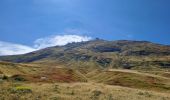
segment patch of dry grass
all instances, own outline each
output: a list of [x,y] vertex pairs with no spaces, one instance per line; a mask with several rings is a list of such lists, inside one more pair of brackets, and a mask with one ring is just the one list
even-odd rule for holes
[[[1,89],[0,94],[0,100],[16,100],[13,98],[17,98],[20,100],[169,100],[170,98],[170,96],[166,93],[159,92],[149,91],[142,90],[129,88],[117,86],[113,86],[97,83],[87,82],[89,83],[54,83],[56,84],[48,83],[33,83],[29,84],[23,83],[2,83],[0,89]],[[29,87],[29,89],[33,92],[23,93],[14,93],[10,91],[10,88],[14,88],[15,87]]]
[[130,70],[111,70],[107,71],[95,71],[88,74],[87,75],[88,78],[92,81],[99,83],[103,83],[111,85],[115,85],[129,87],[133,88],[149,90],[162,91],[170,92],[170,79],[165,77],[160,76],[152,74],[142,73],[136,71]]
[[[169,72],[160,71],[154,72],[149,72],[129,70],[114,70],[116,69],[108,70],[94,70],[90,72],[85,73],[81,73],[77,70],[58,66],[54,67],[50,66],[42,66],[34,64],[17,64],[2,62],[4,63],[0,63],[0,74],[2,77],[0,77],[0,100],[170,100],[170,95],[169,97],[170,89],[170,85]],[[3,78],[4,75],[8,77]]]

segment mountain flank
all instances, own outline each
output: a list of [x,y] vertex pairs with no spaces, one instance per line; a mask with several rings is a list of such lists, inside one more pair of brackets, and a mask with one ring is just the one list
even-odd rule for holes
[[0,90],[2,90],[0,93],[0,99],[5,100],[22,99],[26,100],[28,99],[55,100],[121,100],[170,100],[170,95],[169,97],[170,89],[170,46],[158,44],[146,41],[133,41],[127,40],[109,41],[97,39],[91,41],[75,43],[70,43],[66,45],[62,46],[57,46],[51,47],[36,51],[21,55],[5,56],[0,56]]
[[5,61],[19,63],[34,63],[45,64],[50,65],[48,64],[58,65],[58,64],[74,68],[84,68],[88,69],[99,68],[105,69],[106,68],[114,68],[135,69],[155,69],[166,68],[170,68],[170,46],[152,43],[153,42],[143,41],[119,40],[117,41],[109,41],[98,39],[90,41],[75,43],[70,43],[66,45],[62,46],[58,46],[52,47],[47,48],[33,52],[21,55],[7,56],[1,56],[0,59],[1,61]]

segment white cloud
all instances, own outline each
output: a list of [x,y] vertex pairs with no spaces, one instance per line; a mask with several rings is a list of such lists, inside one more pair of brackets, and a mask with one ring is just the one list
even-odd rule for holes
[[35,46],[34,47],[38,49],[46,48],[47,47],[54,46],[59,45],[57,46],[65,45],[69,43],[76,42],[88,41],[92,39],[91,37],[76,35],[55,35],[57,36],[53,36],[37,39],[35,42]]
[[13,55],[22,54],[34,51],[35,49],[28,46],[23,45],[19,44],[10,43],[8,42],[4,42],[0,41],[0,55]]
[[3,55],[12,55],[23,54],[31,52],[37,50],[48,47],[55,46],[60,46],[68,44],[66,43],[78,42],[87,41],[92,39],[91,37],[76,35],[54,35],[56,36],[51,36],[43,38],[37,39],[34,43],[33,47],[28,46],[19,44],[12,43],[0,41],[0,53],[1,57]]

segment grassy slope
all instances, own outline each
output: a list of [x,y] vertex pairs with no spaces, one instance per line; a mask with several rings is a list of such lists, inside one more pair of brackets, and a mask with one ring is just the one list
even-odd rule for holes
[[142,73],[134,71],[120,70],[112,70],[110,71],[95,71],[88,74],[87,77],[88,77],[92,80],[99,83],[103,83],[111,85],[116,85],[128,87],[142,89],[147,89],[159,91],[166,91],[170,92],[170,79],[165,77],[160,76],[151,74]]
[[[0,72],[9,77],[13,79],[20,78],[21,78],[29,82],[57,82],[76,82],[80,81],[84,82],[87,81],[85,77],[80,73],[78,71],[67,68],[53,67],[48,66],[43,66],[32,64],[17,64],[5,62],[0,62]],[[41,79],[44,78],[46,79]]]
[[[13,76],[7,80],[0,81],[1,88],[0,95],[0,99],[6,98],[4,100],[13,100],[13,98],[20,98],[20,100],[25,100],[29,99],[33,100],[36,98],[43,100],[75,100],[73,99],[80,100],[125,100],[169,100],[170,98],[168,94],[170,91],[170,80],[168,76],[163,75],[169,73],[169,71],[140,71],[134,70],[114,69],[102,70],[100,69],[92,70],[88,72],[84,72],[84,68],[80,71],[84,73],[83,74],[78,71],[74,69],[70,69],[67,67],[50,65],[48,66],[44,66],[36,64],[19,64],[3,62],[0,62],[0,72],[8,76]],[[22,94],[23,90],[19,91],[12,89],[19,86],[19,89],[23,87],[27,89],[28,87],[32,92],[27,91]],[[24,78],[28,81],[15,81],[12,79],[16,78],[16,75],[20,75],[18,76]],[[41,77],[45,77],[46,79],[41,80]]]

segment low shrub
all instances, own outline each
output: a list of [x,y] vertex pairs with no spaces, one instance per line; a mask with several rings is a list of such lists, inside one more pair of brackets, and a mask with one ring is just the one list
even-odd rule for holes
[[107,96],[107,100],[114,100],[112,94],[110,94]]
[[29,87],[19,86],[17,87],[16,87],[9,89],[11,93],[32,93],[32,91]]
[[92,90],[92,94],[91,99],[94,100],[98,100],[100,95],[102,94],[102,92],[98,90],[94,90],[93,92]]
[[1,78],[4,80],[7,80],[8,78],[9,77],[5,75]]
[[53,97],[51,98],[49,99],[51,100],[62,100],[58,97]]
[[54,87],[53,91],[59,93],[60,93],[59,85],[54,85]]
[[13,80],[18,81],[26,81],[26,79],[20,76],[17,76],[13,78],[15,79]]
[[153,95],[148,92],[139,92],[136,94],[141,95],[143,95],[147,97],[151,97]]
[[92,92],[93,96],[99,96],[103,93],[102,92],[98,90],[95,90]]

